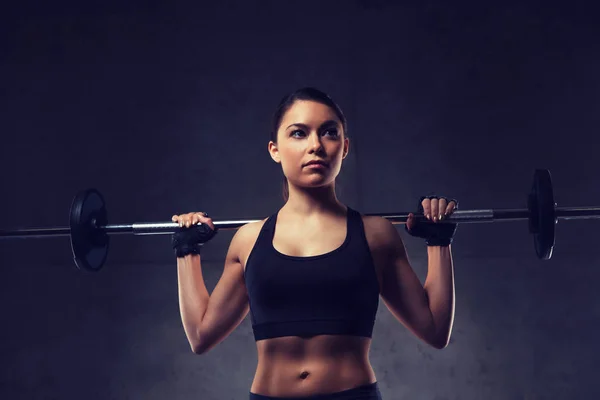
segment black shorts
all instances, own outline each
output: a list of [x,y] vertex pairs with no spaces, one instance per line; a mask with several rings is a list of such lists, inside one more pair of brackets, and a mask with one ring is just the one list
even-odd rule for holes
[[304,397],[274,397],[261,395],[250,392],[249,400],[382,400],[381,394],[378,387],[377,382],[375,382],[370,384],[334,393],[322,394]]

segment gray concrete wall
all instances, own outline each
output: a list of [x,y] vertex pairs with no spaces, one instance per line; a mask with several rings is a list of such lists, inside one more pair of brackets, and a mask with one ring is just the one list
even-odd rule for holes
[[[270,116],[282,95],[308,84],[330,92],[349,118],[351,149],[339,179],[341,200],[364,213],[413,210],[420,194],[437,193],[459,198],[461,208],[525,208],[534,168],[550,168],[559,206],[582,206],[600,203],[597,160],[600,71],[599,31],[591,8],[538,6],[530,2],[497,6],[428,4],[410,5],[384,1],[262,2],[258,5],[225,3],[171,8],[128,3],[124,5],[26,4],[11,7],[2,17],[8,45],[0,55],[3,87],[0,158],[0,227],[67,226],[70,201],[77,191],[94,186],[106,196],[110,223],[168,221],[173,213],[204,209],[215,218],[263,218],[280,208],[281,172],[266,153]],[[0,355],[0,397],[4,399],[246,399],[257,361],[249,317],[229,338],[203,357],[190,352],[179,317],[175,263],[167,236],[143,237],[115,236],[105,268],[96,275],[75,270],[67,238],[0,241]],[[453,250],[456,270],[457,309],[452,344],[442,351],[427,348],[408,332],[380,305],[370,357],[385,399],[572,399],[597,397],[600,391],[595,378],[600,302],[595,286],[599,276],[597,221],[559,222],[554,258],[544,263],[536,259],[526,222],[459,226]],[[232,232],[223,232],[206,247],[204,269],[209,291],[217,284]],[[424,280],[427,260],[424,243],[403,234],[414,270]]]

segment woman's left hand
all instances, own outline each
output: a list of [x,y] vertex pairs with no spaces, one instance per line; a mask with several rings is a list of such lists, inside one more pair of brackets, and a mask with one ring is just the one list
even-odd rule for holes
[[[429,246],[444,245],[449,245],[452,241],[456,228],[456,224],[447,223],[438,225],[428,224],[419,224],[413,213],[410,213],[405,228],[407,232],[413,236],[424,238]],[[437,223],[453,213],[458,207],[458,203],[456,200],[447,198],[442,196],[428,196],[420,198],[419,208],[418,212],[423,214],[428,220]]]
[[[423,208],[423,213],[428,220],[432,220],[434,222],[441,220],[454,212],[457,207],[457,201],[453,199],[451,201],[445,197],[430,196],[422,198],[420,206]],[[410,213],[407,224],[410,231],[416,222],[413,213]]]

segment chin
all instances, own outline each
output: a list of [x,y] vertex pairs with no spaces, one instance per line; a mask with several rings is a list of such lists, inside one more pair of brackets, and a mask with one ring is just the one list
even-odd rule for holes
[[300,182],[295,183],[295,185],[301,188],[308,188],[306,189],[324,187],[332,185],[334,183],[335,179],[327,178],[324,177],[320,179],[307,179]]

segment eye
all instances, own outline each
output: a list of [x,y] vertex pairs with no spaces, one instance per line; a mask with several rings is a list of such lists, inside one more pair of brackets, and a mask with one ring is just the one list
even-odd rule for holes
[[301,136],[297,136],[299,135],[303,136],[305,134],[304,131],[300,130],[293,130],[290,134],[290,136],[295,137],[299,137]]
[[326,130],[325,130],[323,134],[329,134],[330,136],[337,137],[338,135],[338,130],[335,128],[331,128]]

